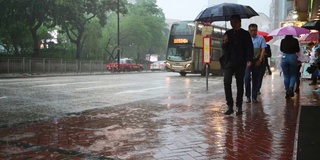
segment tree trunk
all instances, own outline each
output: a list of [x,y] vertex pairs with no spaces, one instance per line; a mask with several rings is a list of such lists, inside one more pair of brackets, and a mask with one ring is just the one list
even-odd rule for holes
[[76,58],[78,63],[77,64],[77,69],[79,73],[80,71],[80,66],[81,52],[81,47],[82,49],[80,41],[77,40],[76,47]]
[[34,52],[33,53],[33,57],[39,57],[40,55],[40,44],[39,37],[36,32],[37,32],[37,29],[30,29],[31,35],[32,33],[33,41],[33,48]]
[[[40,44],[39,37],[36,32],[37,32],[37,30],[34,26],[34,28],[30,28],[30,31],[32,35],[33,39],[33,48],[34,52],[33,53],[33,57],[36,58],[40,56]],[[38,71],[36,69],[35,71],[36,65],[35,61],[32,61],[31,68],[31,73],[34,72],[34,73]]]

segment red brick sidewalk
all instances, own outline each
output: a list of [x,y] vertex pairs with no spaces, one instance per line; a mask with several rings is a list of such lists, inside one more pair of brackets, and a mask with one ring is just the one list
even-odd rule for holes
[[[199,160],[206,159],[225,159],[229,160],[238,159],[264,160],[269,159],[293,159],[296,125],[300,104],[319,105],[319,94],[312,91],[312,87],[308,86],[309,81],[302,81],[301,93],[290,100],[285,100],[284,95],[282,79],[279,75],[265,77],[262,94],[259,98],[260,102],[256,104],[244,104],[244,114],[240,116],[224,116],[222,112],[226,109],[223,93],[212,95],[210,89],[208,94],[198,93],[184,94],[156,99],[152,102],[148,101],[141,101],[131,104],[89,111],[79,114],[70,115],[66,117],[37,122],[33,122],[0,128],[0,159],[88,159],[183,159],[190,160],[195,159]],[[192,100],[188,102],[190,95]],[[187,102],[181,103],[184,99]]]

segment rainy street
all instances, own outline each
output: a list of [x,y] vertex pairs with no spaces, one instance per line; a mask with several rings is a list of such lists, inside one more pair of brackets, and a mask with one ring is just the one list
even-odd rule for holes
[[[181,1],[151,0],[29,1],[2,0],[0,5],[0,160],[306,160],[320,160],[320,58],[320,0],[289,0],[285,1],[269,0],[262,1],[242,0],[187,0]],[[207,72],[210,76],[202,76]]]
[[307,81],[302,81],[300,94],[285,102],[282,78],[278,73],[265,77],[262,92],[258,99],[259,103],[243,103],[244,114],[227,116],[223,114],[226,108],[223,88],[222,77],[209,76],[208,92],[206,89],[206,78],[199,75],[189,75],[182,77],[176,73],[158,72],[150,73],[142,72],[140,73],[74,76],[63,76],[24,78],[6,79],[0,79],[1,96],[0,101],[1,108],[0,149],[0,159],[64,159],[194,159],[198,160],[207,159],[246,159],[250,157],[254,159],[290,159],[295,156],[297,118],[300,105],[319,105],[318,96],[312,93]]
[[[88,110],[109,107],[117,107],[117,105],[128,104],[142,100],[149,102],[156,100],[162,100],[170,106],[170,97],[179,95],[183,95],[182,99],[173,103],[181,103],[190,106],[195,93],[200,97],[204,98],[208,96],[206,92],[206,78],[198,75],[190,75],[186,77],[182,77],[177,73],[156,72],[156,73],[117,74],[101,75],[79,76],[46,77],[32,78],[0,79],[0,110],[1,114],[0,121],[0,126],[28,121],[33,121],[48,118],[61,117],[69,114],[78,113]],[[221,85],[222,77],[210,77],[210,85],[218,86]],[[215,89],[214,94],[222,94],[224,91],[220,89]],[[155,104],[153,107],[157,107]]]

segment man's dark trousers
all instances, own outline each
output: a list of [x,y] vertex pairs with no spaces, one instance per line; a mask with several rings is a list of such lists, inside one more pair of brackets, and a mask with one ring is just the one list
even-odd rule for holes
[[[245,78],[246,95],[247,98],[257,99],[257,94],[259,89],[260,77],[261,67],[259,66],[251,65],[251,66],[246,68],[245,73]],[[251,85],[252,83],[252,87]]]
[[233,75],[235,75],[236,81],[237,90],[236,105],[238,107],[242,107],[244,90],[244,82],[245,66],[240,66],[232,65],[232,66],[225,68],[224,69],[224,87],[226,100],[229,107],[233,107],[234,103],[232,93],[232,81]]
[[[261,64],[261,66],[259,67],[261,67],[259,75],[259,80],[258,91],[259,93],[262,86],[263,77],[264,77],[267,67],[268,63],[268,58],[265,58]],[[270,71],[269,73],[271,73]]]

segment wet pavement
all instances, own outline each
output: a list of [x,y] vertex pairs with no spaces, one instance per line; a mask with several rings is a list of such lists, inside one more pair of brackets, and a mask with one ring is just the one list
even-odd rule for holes
[[235,159],[256,160],[280,160],[293,159],[295,153],[297,122],[300,105],[319,105],[319,92],[315,92],[313,86],[309,86],[310,80],[303,80],[301,86],[301,93],[288,100],[284,99],[283,77],[276,74],[265,77],[258,104],[244,102],[243,106],[244,114],[227,116],[223,115],[226,107],[223,94],[212,94],[213,87],[206,92],[183,93],[165,97],[139,101],[107,108],[95,109],[75,114],[70,114],[65,117],[55,118],[41,121],[29,122],[7,126],[0,128],[0,159],[76,159],[153,159],[174,160],[178,159],[193,160],[220,159],[231,160]]

